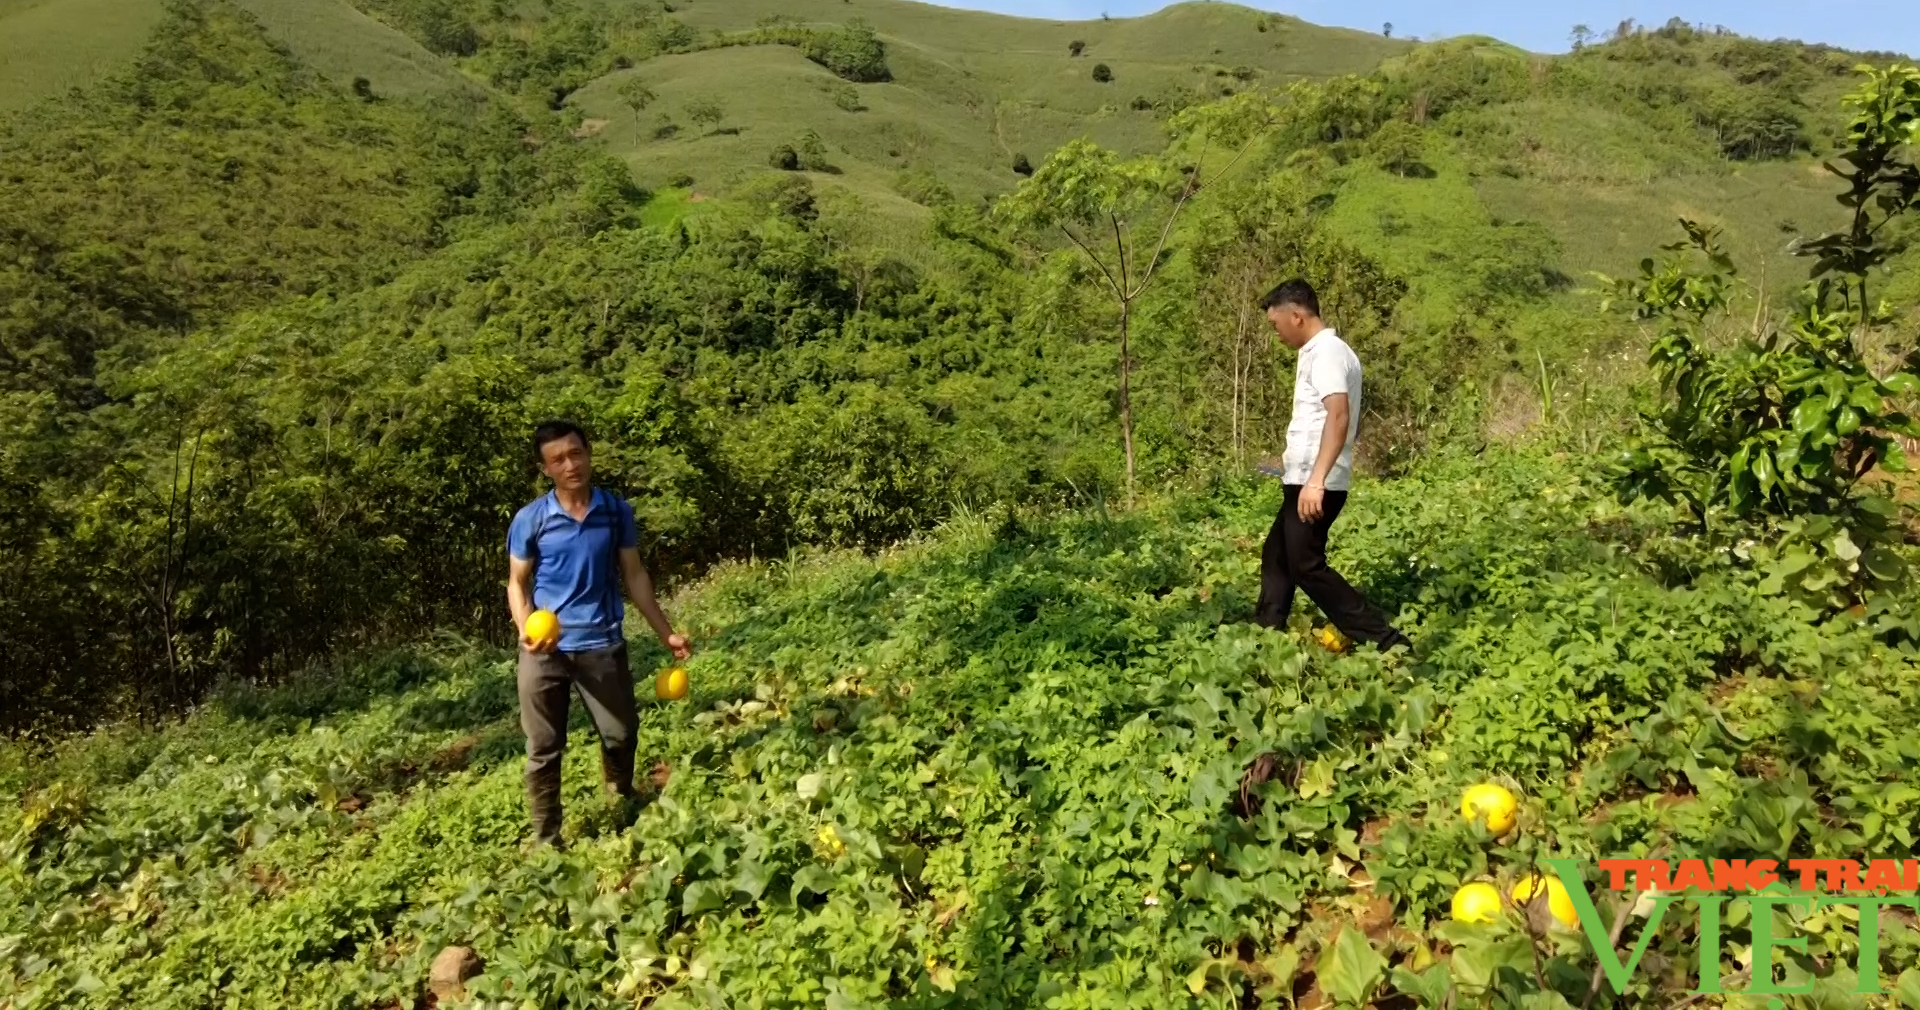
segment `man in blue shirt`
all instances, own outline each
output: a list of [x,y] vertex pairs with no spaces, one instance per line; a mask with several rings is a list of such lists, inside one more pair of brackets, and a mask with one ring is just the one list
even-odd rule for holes
[[[578,691],[600,738],[603,779],[608,790],[623,800],[634,796],[637,711],[623,628],[623,591],[677,660],[690,656],[688,640],[674,631],[659,607],[652,583],[637,551],[637,524],[630,504],[614,493],[593,487],[590,445],[584,431],[571,423],[553,420],[536,428],[533,445],[543,473],[554,482],[554,491],[521,509],[510,524],[508,602],[522,644],[517,673],[521,719],[528,742],[527,786],[535,834],[540,842],[557,843],[562,823],[560,784],[571,691]],[[559,637],[535,641],[526,634],[528,616],[542,608],[559,617]]]

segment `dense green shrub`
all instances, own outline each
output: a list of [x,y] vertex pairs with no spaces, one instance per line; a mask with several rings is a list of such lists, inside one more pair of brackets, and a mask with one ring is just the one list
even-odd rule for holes
[[835,171],[829,160],[824,139],[815,131],[810,129],[804,134],[798,147],[798,153],[802,166],[810,171],[825,172]]
[[[786,45],[799,49],[806,57],[846,80],[857,83],[885,82],[891,80],[884,43],[866,22],[857,19],[831,29],[818,29],[798,26],[785,19],[763,20],[761,27],[748,31],[716,34],[702,39],[689,31],[669,45],[663,44],[660,51],[686,52],[709,48],[764,45]],[[850,96],[843,92],[835,95],[836,104],[848,111],[860,111],[857,92]]]
[[856,82],[883,82],[892,79],[886,60],[885,47],[872,28],[863,21],[855,20],[835,29],[811,32],[801,48],[805,56],[845,79]]
[[897,392],[864,383],[840,387],[832,400],[812,395],[761,413],[755,425],[738,429],[725,448],[739,480],[758,489],[763,506],[752,522],[770,533],[783,530],[796,539],[825,544],[876,547],[897,540],[945,514],[947,504],[937,439],[924,409]]
[[1399,107],[1398,100],[1381,79],[1345,75],[1317,85],[1295,85],[1289,90],[1288,115],[1281,125],[1289,141],[1304,145],[1333,144],[1366,138],[1391,118]]
[[476,52],[481,40],[477,29],[452,0],[427,0],[410,7],[409,25],[429,50],[443,55],[470,56]]
[[1800,103],[1790,96],[1776,91],[1754,91],[1747,89],[1716,88],[1697,97],[1697,116],[1702,125],[1713,132],[1715,141],[1728,157],[1738,160],[1750,160],[1787,157],[1807,144]]
[[1422,46],[1409,55],[1404,66],[1388,77],[1388,86],[1395,97],[1415,110],[1418,119],[1441,117],[1454,110],[1517,100],[1528,94],[1532,87],[1529,58],[1521,52],[1504,47],[1484,45],[1478,40],[1466,39]]
[[928,207],[937,207],[952,203],[955,197],[950,187],[933,174],[925,171],[908,169],[897,174],[894,183],[895,190],[909,199]]
[[1426,155],[1426,138],[1422,129],[1401,119],[1386,124],[1371,137],[1370,144],[1374,157],[1383,168],[1402,176],[1431,173],[1424,163]]

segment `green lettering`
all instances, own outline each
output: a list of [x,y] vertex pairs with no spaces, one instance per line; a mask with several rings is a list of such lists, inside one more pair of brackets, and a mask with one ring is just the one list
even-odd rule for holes
[[1719,959],[1721,946],[1721,903],[1726,899],[1717,895],[1701,895],[1696,898],[1699,909],[1700,984],[1695,994],[1722,994]]
[[1803,936],[1779,938],[1774,935],[1774,909],[1779,906],[1809,903],[1815,900],[1812,896],[1757,894],[1748,899],[1753,910],[1751,926],[1752,946],[1752,986],[1747,992],[1765,994],[1804,994],[1812,991],[1812,984],[1799,988],[1788,988],[1776,985],[1773,975],[1773,948],[1777,946],[1805,950],[1808,940]]
[[1817,900],[1816,909],[1840,904],[1855,905],[1859,910],[1859,941],[1857,994],[1883,994],[1879,988],[1880,972],[1878,916],[1882,905],[1920,905],[1920,900],[1913,897],[1887,897],[1864,895],[1847,897],[1825,896]]
[[1594,905],[1581,875],[1579,861],[1570,859],[1544,859],[1544,863],[1557,875],[1566,887],[1580,921],[1604,973],[1617,995],[1625,993],[1634,970],[1644,955],[1668,907],[1681,898],[1679,894],[1658,894],[1655,899],[1655,907],[1624,966],[1612,946],[1609,928]]

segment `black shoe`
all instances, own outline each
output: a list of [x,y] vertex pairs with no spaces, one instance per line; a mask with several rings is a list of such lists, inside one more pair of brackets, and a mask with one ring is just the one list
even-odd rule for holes
[[1410,653],[1413,648],[1412,640],[1396,630],[1391,632],[1389,636],[1376,643],[1379,651],[1384,654],[1399,646],[1404,646]]

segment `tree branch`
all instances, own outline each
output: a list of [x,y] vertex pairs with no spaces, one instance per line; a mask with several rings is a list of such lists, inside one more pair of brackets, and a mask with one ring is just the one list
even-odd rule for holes
[[[1637,891],[1620,905],[1610,932],[1608,946],[1610,950],[1616,950],[1633,907],[1638,901],[1641,892]],[[1599,993],[1603,977],[1603,968],[1596,951],[1596,963],[1591,976],[1589,991],[1581,1006],[1581,1010],[1588,1010]]]
[[1062,223],[1061,231],[1099,268],[1109,286],[1120,299],[1125,300],[1124,290],[1103,261],[1076,235]]
[[1201,156],[1192,175],[1183,186],[1181,196],[1167,218],[1145,272],[1129,300],[1137,296],[1151,282],[1160,262],[1160,257],[1170,237],[1173,226],[1184,207],[1194,194],[1207,185],[1211,185],[1229,173],[1257,142],[1260,135],[1256,133],[1210,181],[1203,182],[1201,178],[1207,147],[1203,145]]
[[1172,229],[1185,205],[1197,188],[1190,178],[1188,183],[1183,186],[1182,194],[1168,215],[1143,276],[1128,300],[1138,296],[1152,280],[1160,261],[1160,257],[1170,237]]
[[1542,993],[1554,991],[1545,978],[1538,947],[1541,938],[1534,928],[1532,911],[1536,905],[1544,907],[1547,892],[1543,885],[1521,911],[1528,935],[1530,952],[1536,981]]

